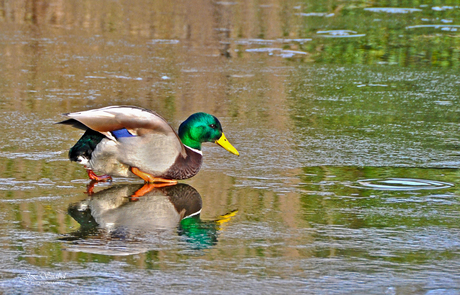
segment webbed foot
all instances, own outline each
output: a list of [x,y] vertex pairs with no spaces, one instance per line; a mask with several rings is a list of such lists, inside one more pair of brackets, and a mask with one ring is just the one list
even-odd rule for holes
[[102,181],[112,181],[112,177],[109,175],[103,175],[99,176],[94,173],[91,169],[87,169],[87,171],[89,178],[93,181],[101,182]]
[[177,181],[176,180],[160,178],[155,177],[147,173],[143,172],[137,168],[135,167],[131,167],[130,169],[132,173],[143,179],[146,183],[163,183],[163,186],[173,185],[177,184]]

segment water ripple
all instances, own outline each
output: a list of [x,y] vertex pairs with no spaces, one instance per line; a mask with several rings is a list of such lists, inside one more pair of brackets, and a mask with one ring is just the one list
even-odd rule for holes
[[406,8],[388,7],[377,7],[379,8],[374,7],[372,8],[364,8],[365,11],[378,12],[393,13],[393,14],[397,13],[408,14],[406,13],[417,12],[422,11],[422,9],[412,8]]
[[373,179],[359,180],[358,183],[360,185],[355,187],[360,188],[383,190],[396,190],[401,191],[418,190],[441,189],[449,188],[454,186],[453,184],[446,182],[437,181],[431,180],[418,179],[406,178],[389,178],[385,179]]

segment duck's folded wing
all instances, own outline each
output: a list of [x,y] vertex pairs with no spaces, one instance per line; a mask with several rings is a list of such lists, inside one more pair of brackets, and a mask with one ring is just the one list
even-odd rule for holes
[[165,133],[175,133],[168,123],[159,115],[149,110],[133,106],[112,106],[103,108],[85,111],[63,114],[80,122],[89,128],[99,132],[104,133],[125,128],[127,129],[135,135],[142,135],[141,132],[148,130]]
[[[169,137],[167,148],[171,148],[184,155],[186,154],[185,149],[180,140],[177,134],[167,122],[159,115],[152,111],[142,108],[134,106],[111,106],[103,108],[85,111],[63,114],[68,117],[72,118],[61,123],[69,125],[82,129],[86,127],[99,132],[112,140],[118,140],[116,132],[125,129],[132,136],[146,137],[150,140],[158,136],[163,137]],[[145,142],[145,138],[142,142]]]

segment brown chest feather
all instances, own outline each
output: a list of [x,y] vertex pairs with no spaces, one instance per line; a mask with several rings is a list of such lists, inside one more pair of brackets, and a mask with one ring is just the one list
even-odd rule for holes
[[191,150],[186,147],[186,158],[179,154],[175,162],[161,177],[169,179],[185,179],[190,178],[196,175],[199,171],[201,167],[202,163],[202,155]]

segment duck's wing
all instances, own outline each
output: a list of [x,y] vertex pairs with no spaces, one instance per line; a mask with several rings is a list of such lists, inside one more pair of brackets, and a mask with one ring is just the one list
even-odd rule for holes
[[[85,125],[86,127],[99,132],[111,138],[111,134],[109,132],[122,129],[126,129],[133,135],[137,135],[141,136],[143,133],[158,132],[166,134],[175,132],[161,116],[152,111],[138,107],[132,106],[111,106],[103,108],[63,114]],[[68,123],[66,121],[60,123],[72,125],[78,128],[82,128],[77,124]]]
[[166,136],[170,139],[166,148],[171,148],[185,156],[186,154],[185,149],[177,134],[167,122],[166,120],[156,113],[150,110],[134,106],[111,106],[103,108],[64,114],[66,116],[72,118],[59,123],[70,125],[77,128],[84,129],[86,127],[99,132],[108,138],[117,141],[119,137],[134,136],[154,138],[158,135],[162,137]]

